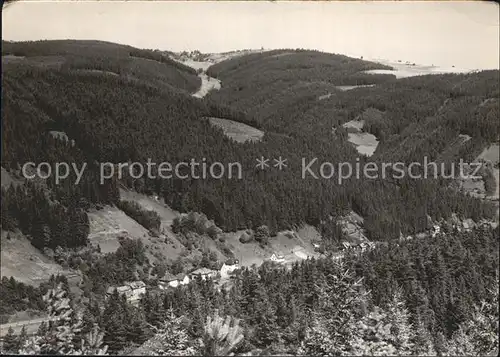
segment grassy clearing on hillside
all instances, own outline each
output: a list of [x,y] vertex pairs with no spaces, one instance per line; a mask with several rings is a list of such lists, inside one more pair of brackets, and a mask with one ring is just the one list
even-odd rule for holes
[[264,135],[264,132],[253,127],[242,123],[226,119],[210,117],[209,120],[211,124],[222,129],[225,135],[229,137],[237,142],[242,143],[248,141],[260,141]]
[[479,162],[483,162],[483,167],[477,175],[483,176],[481,178],[475,179],[469,177],[459,179],[457,183],[459,188],[469,195],[490,201],[493,201],[493,203],[496,208],[496,215],[495,220],[497,224],[500,217],[499,190],[500,181],[499,158],[499,144],[492,144],[485,148],[473,161],[474,163]]
[[103,253],[115,252],[120,246],[118,239],[118,237],[128,237],[136,239],[143,239],[149,237],[149,233],[147,229],[143,227],[123,212],[114,207],[105,206],[103,209],[88,212],[90,227],[89,240],[92,245],[99,245]]
[[[165,214],[166,210],[155,210],[157,213],[162,214],[162,228],[164,233],[157,237],[151,236],[149,231],[127,215],[122,211],[114,207],[106,206],[101,210],[89,212],[90,229],[89,240],[91,244],[100,246],[102,253],[110,253],[115,252],[120,246],[119,237],[127,237],[131,239],[138,239],[142,241],[146,250],[146,254],[151,263],[158,262],[172,261],[178,258],[183,252],[185,248],[171,231],[168,225],[169,220],[165,220]],[[147,196],[131,192],[121,197],[138,203],[145,209],[152,209],[152,203]]]
[[[56,263],[33,246],[25,236],[19,233],[1,231],[1,276],[13,277],[17,280],[26,284],[37,286],[42,282],[48,280],[51,275],[64,274],[73,274],[70,270],[64,268],[60,265]],[[10,235],[11,239],[6,239],[7,235]]]
[[368,156],[372,156],[376,149],[379,143],[377,139],[373,134],[367,133],[348,133],[348,141],[354,145],[356,149],[360,154]]
[[379,142],[375,135],[362,131],[364,126],[365,122],[364,120],[353,120],[343,124],[343,127],[348,130],[348,141],[354,145],[356,149],[360,154],[368,156],[372,156],[376,150]]
[[[195,250],[188,252],[185,246],[181,243],[182,238],[173,233],[171,228],[174,218],[180,217],[180,213],[172,209],[158,200],[152,197],[132,191],[121,189],[120,194],[122,199],[136,202],[145,209],[154,211],[161,217],[161,234],[159,238],[149,237],[144,240],[149,257],[154,262],[172,262],[182,255],[187,259],[191,259],[201,255],[200,250]],[[202,236],[199,240],[199,248],[209,250],[215,252],[219,260],[223,261],[227,258],[218,248],[216,242],[208,237]]]
[[336,88],[342,91],[347,91],[352,90],[358,88],[363,88],[372,87],[375,85],[347,85],[343,86],[337,86]]

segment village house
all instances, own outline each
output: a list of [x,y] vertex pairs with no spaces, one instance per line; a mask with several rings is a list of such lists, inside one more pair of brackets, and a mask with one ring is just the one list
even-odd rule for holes
[[218,272],[207,268],[200,268],[195,270],[189,274],[190,279],[194,279],[197,277],[201,278],[203,280],[209,279],[213,279],[217,276]]
[[181,274],[174,275],[168,272],[159,280],[159,282],[158,287],[162,290],[164,290],[170,287],[175,288],[181,285],[184,285],[189,284],[190,280],[189,276],[181,273]]
[[273,253],[269,259],[274,262],[280,263],[285,262],[285,259],[283,255],[280,255],[276,253]]
[[146,292],[146,284],[142,281],[136,281],[132,282],[126,282],[123,286],[113,287],[109,287],[106,292],[108,297],[113,294],[116,290],[119,295],[124,295],[129,303],[134,305],[138,304],[142,297]]
[[237,269],[239,268],[239,264],[238,260],[233,259],[229,259],[223,264],[220,270],[220,277],[224,279],[229,277],[230,273],[231,273]]
[[375,244],[374,243],[369,241],[365,241],[360,243],[343,241],[342,244],[344,250],[358,250],[365,251],[365,250],[374,248]]

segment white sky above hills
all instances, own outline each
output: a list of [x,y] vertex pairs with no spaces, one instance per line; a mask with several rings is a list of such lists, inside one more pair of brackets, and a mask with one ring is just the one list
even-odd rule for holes
[[132,45],[138,47],[177,51],[198,49],[203,52],[219,52],[250,48],[307,48],[359,57],[407,61],[423,64],[470,69],[488,69],[499,68],[499,8],[497,4],[482,2],[210,2],[178,1],[46,1],[33,0],[10,4],[2,13],[3,40],[74,39],[96,39]]

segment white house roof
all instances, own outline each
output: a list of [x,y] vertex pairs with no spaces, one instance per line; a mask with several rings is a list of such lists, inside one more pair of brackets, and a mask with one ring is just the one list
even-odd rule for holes
[[108,288],[106,292],[108,293],[106,294],[113,294],[116,289],[118,291],[118,293],[123,294],[123,293],[128,294],[132,293],[133,290],[141,289],[146,287],[146,284],[142,281],[133,281],[135,282],[130,282],[126,283],[126,285],[115,287],[113,286]]
[[146,284],[142,281],[134,281],[127,284],[133,289],[138,289],[145,288],[146,286]]
[[131,290],[130,286],[120,286],[115,289],[117,289],[119,293],[123,293]]

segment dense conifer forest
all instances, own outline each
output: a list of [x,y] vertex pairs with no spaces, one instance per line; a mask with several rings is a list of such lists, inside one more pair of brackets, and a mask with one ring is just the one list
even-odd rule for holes
[[[82,279],[76,294],[61,275],[36,288],[5,277],[1,280],[2,318],[28,310],[65,318],[41,326],[36,337],[5,335],[2,349],[8,353],[214,355],[240,354],[263,355],[498,355],[498,230],[486,223],[465,231],[451,225],[435,236],[405,240],[399,238],[428,231],[434,222],[457,218],[491,222],[498,208],[492,203],[454,189],[454,178],[347,179],[339,185],[336,172],[332,179],[301,178],[301,158],[338,163],[423,162],[423,157],[450,165],[461,159],[469,161],[498,139],[499,70],[405,78],[364,72],[389,67],[340,55],[304,50],[277,50],[240,56],[212,65],[206,73],[221,80],[222,88],[201,99],[192,96],[202,83],[196,71],[170,58],[167,53],[98,41],[40,41],[19,43],[2,42],[2,169],[15,179],[10,185],[2,185],[1,229],[5,232],[22,232],[39,251],[51,251],[56,263],[78,272]],[[186,215],[172,220],[171,229],[186,246],[192,245],[195,237],[205,237],[235,260],[219,233],[253,228],[258,243],[265,247],[278,231],[313,225],[322,235],[323,250],[320,259],[308,259],[288,267],[269,262],[236,270],[223,287],[216,280],[195,278],[187,285],[160,291],[157,285],[166,272],[176,275],[185,273],[182,256],[166,267],[152,262],[141,239],[122,238],[117,251],[104,253],[89,244],[90,212],[114,205],[156,238],[162,233],[162,217],[156,212],[120,196],[120,188],[156,196],[158,201]],[[100,163],[188,162],[192,159],[242,163],[244,179],[136,178],[130,173],[100,181]],[[367,238],[377,245],[368,251],[337,255],[345,236],[337,221],[350,211],[362,215]],[[53,171],[59,161],[87,167],[78,185],[74,171],[60,184],[53,177],[31,180],[23,179],[21,170],[25,162],[49,162]],[[224,135],[223,131],[209,123],[210,116],[253,125],[265,133],[261,141],[239,143]],[[364,120],[364,129],[381,140],[373,156],[361,156],[347,139],[348,131],[343,125],[352,120]],[[146,282],[146,292],[139,304],[131,305],[124,296],[106,289],[135,280]],[[287,169],[262,171],[254,166],[260,156],[270,158],[287,157]],[[219,269],[223,262],[206,249],[193,267]],[[460,135],[471,138],[457,149],[451,145]],[[339,86],[368,86],[343,91]]]

